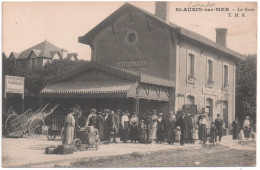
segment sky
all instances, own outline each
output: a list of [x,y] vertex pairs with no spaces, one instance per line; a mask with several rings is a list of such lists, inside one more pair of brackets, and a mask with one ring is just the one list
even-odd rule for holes
[[[50,42],[61,48],[68,49],[68,52],[76,52],[79,54],[78,58],[85,60],[90,60],[91,50],[89,46],[84,44],[78,43],[78,37],[85,34],[126,2],[3,2],[3,13],[2,17],[3,31],[2,49],[9,57],[10,51],[20,52],[45,40]],[[205,2],[198,4],[194,2],[192,4],[188,2],[170,2],[170,21],[178,25],[200,34],[214,41],[216,35],[215,28],[227,28],[227,47],[240,53],[245,55],[257,53],[257,4],[253,2],[212,2],[209,4]],[[221,7],[229,8],[230,12],[177,12],[176,8],[208,6],[212,6],[212,8]],[[149,12],[154,13],[155,6],[154,2],[135,2],[130,3]],[[245,13],[245,17],[228,17],[230,13],[240,13]],[[245,11],[245,8],[250,9],[254,9],[254,11]],[[237,12],[238,8],[243,9],[243,11]]]

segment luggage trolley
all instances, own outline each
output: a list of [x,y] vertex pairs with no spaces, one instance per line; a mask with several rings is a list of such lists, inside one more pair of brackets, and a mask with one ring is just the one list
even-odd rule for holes
[[83,148],[89,149],[90,148],[95,148],[97,151],[99,148],[99,134],[98,130],[93,127],[95,126],[88,126],[86,127],[80,128],[79,130],[75,130],[75,133],[73,143],[74,147],[74,151],[79,151]]

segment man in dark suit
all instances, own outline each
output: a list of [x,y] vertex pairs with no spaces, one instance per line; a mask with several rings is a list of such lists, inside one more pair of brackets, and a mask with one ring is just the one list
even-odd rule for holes
[[188,127],[187,129],[188,125],[186,117],[185,119],[185,115],[182,111],[180,115],[182,115],[178,118],[177,125],[178,126],[180,127],[181,131],[180,144],[183,145],[184,145],[185,140],[188,139]]
[[186,118],[187,120],[188,136],[188,138],[187,142],[189,143],[193,143],[192,130],[193,132],[193,122],[191,117],[190,114],[187,114]]
[[[221,119],[220,114],[217,114],[217,119],[215,121],[215,126],[217,129],[218,130],[218,134],[217,134],[219,137],[219,142],[221,142],[221,138],[223,134],[223,121]],[[217,142],[217,138],[215,138],[215,142]]]

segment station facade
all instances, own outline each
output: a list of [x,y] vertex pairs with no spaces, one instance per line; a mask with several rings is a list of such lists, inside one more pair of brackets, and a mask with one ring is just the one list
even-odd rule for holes
[[135,111],[140,115],[148,111],[155,109],[166,113],[170,111],[176,112],[183,109],[184,105],[195,105],[198,113],[204,113],[214,120],[217,114],[221,115],[224,121],[226,127],[232,122],[235,116],[235,82],[236,62],[240,59],[244,59],[242,55],[226,47],[227,29],[221,28],[216,29],[216,43],[198,34],[188,30],[170,22],[168,17],[169,11],[169,6],[168,2],[156,2],[155,9],[155,15],[127,3],[114,12],[99,24],[83,36],[79,37],[79,42],[90,46],[92,51],[91,58],[91,62],[73,72],[68,73],[61,76],[54,82],[50,83],[46,88],[42,90],[41,95],[46,99],[58,100],[59,99],[68,100],[68,103],[72,103],[77,100],[99,109],[109,108],[114,109],[127,109],[132,112]]

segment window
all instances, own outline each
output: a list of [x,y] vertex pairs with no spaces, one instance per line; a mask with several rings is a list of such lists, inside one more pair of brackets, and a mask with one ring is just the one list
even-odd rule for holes
[[132,30],[128,31],[128,32],[125,37],[125,41],[127,45],[131,45],[131,46],[136,44],[137,43],[139,38],[137,32],[133,30]]
[[190,95],[188,96],[187,97],[187,104],[193,104],[194,106],[195,102],[195,97]]
[[189,54],[187,63],[188,79],[190,81],[195,81],[195,73],[194,75],[195,69],[195,64],[194,66],[195,62],[194,63],[195,59],[195,56],[193,54]]
[[228,66],[226,65],[224,65],[224,88],[225,88],[229,87],[228,80]]
[[136,35],[134,33],[130,33],[128,36],[128,40],[130,43],[134,43],[135,39],[136,39]]
[[207,67],[207,84],[209,85],[213,85],[214,84],[213,77],[213,61],[212,60],[208,60]]

